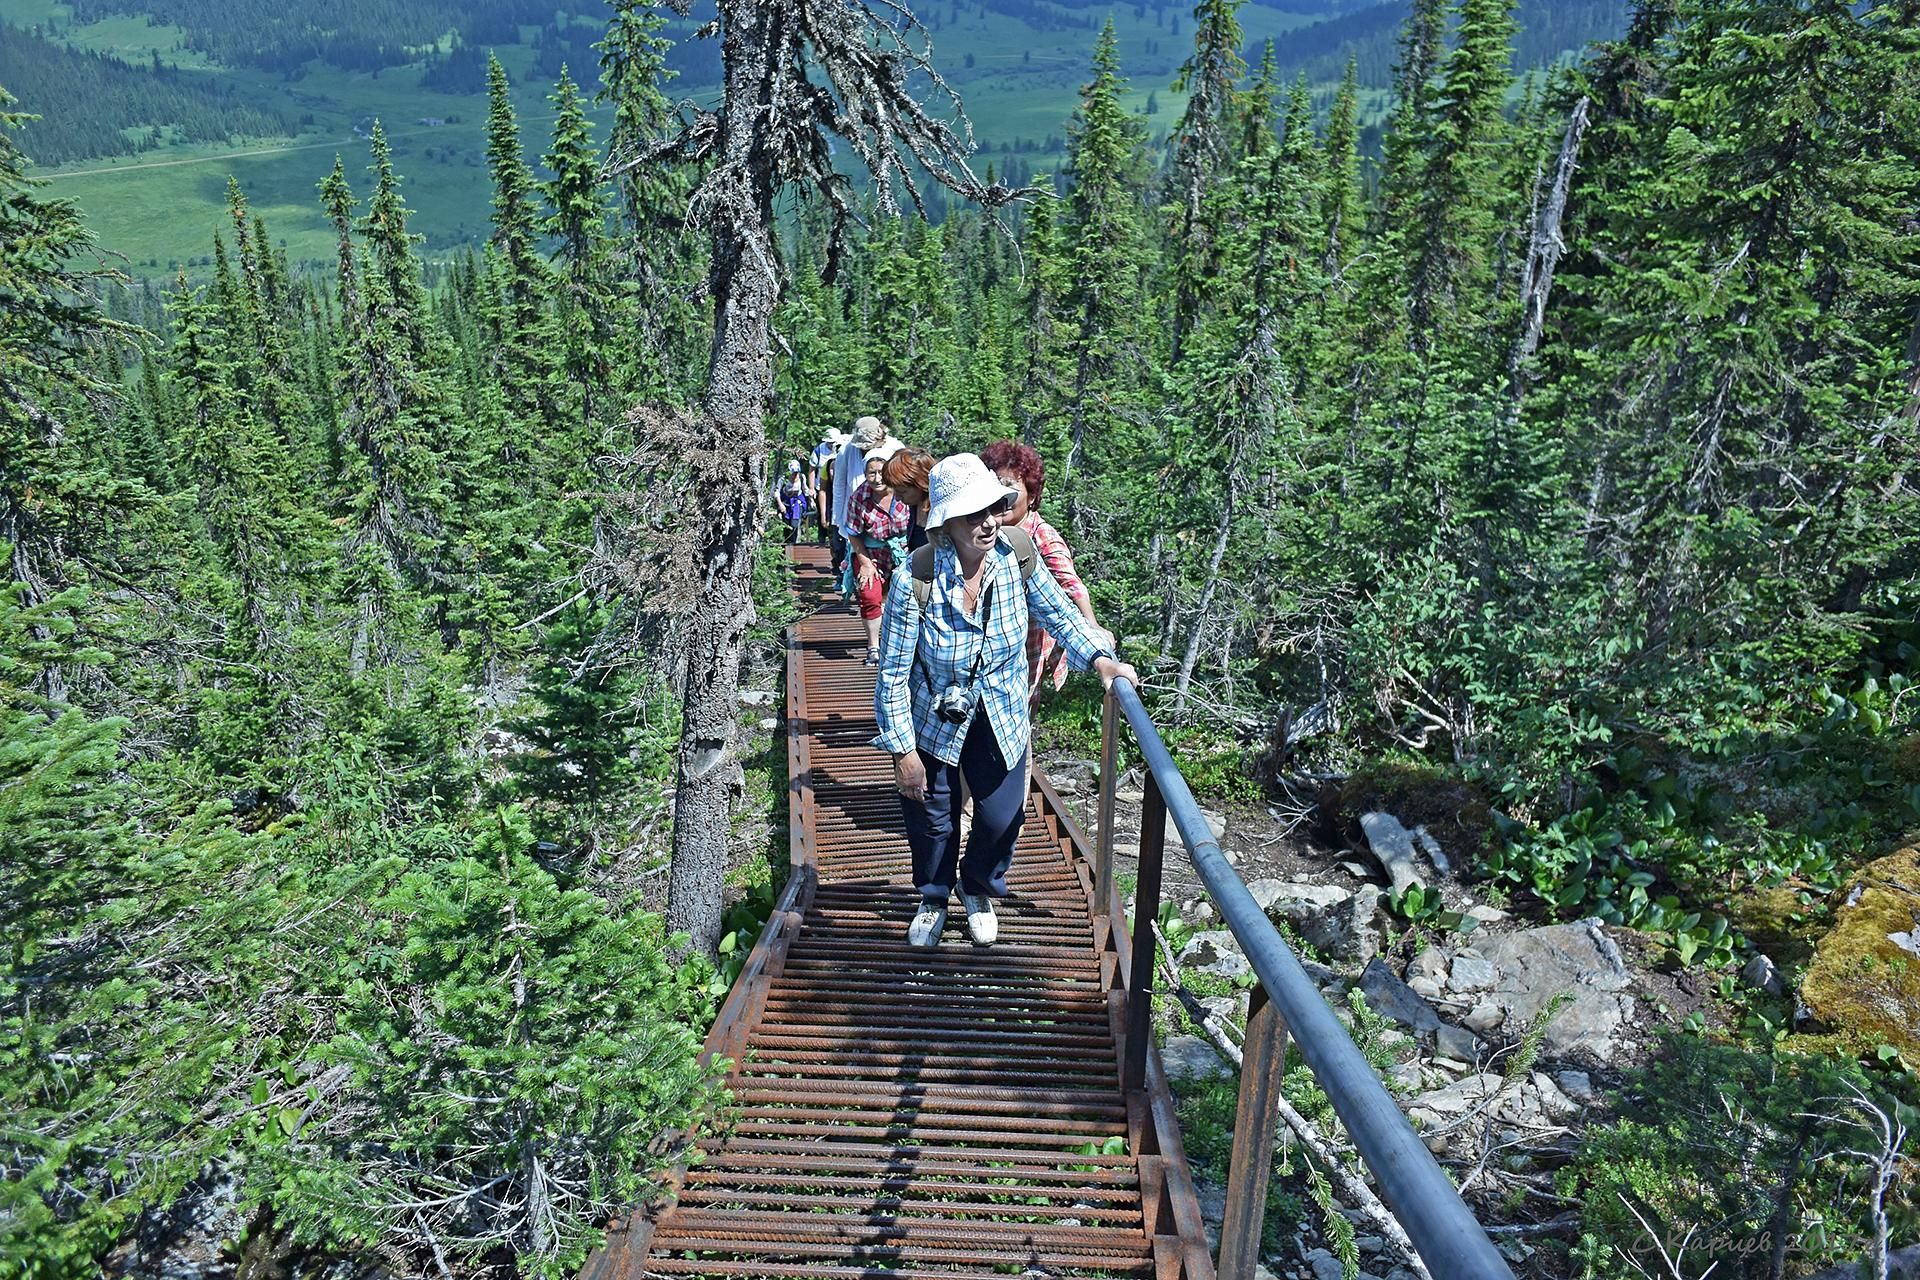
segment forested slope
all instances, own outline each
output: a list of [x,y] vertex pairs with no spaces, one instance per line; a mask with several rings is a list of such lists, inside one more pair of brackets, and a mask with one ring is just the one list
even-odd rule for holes
[[19,98],[34,103],[38,116],[27,135],[36,158],[49,165],[158,147],[163,138],[221,142],[290,133],[294,123],[270,105],[258,105],[241,97],[234,87],[154,66],[136,67],[112,58],[73,51],[36,35],[0,23],[0,82]]
[[[1184,111],[1155,148],[1110,28],[1093,42],[1063,174],[990,217],[964,208],[939,225],[791,196],[780,248],[772,459],[869,410],[936,453],[1017,435],[1048,458],[1047,506],[1184,756],[1278,788],[1303,773],[1445,788],[1467,873],[1520,917],[1627,926],[1690,982],[1734,995],[1737,965],[1765,948],[1786,988],[1738,996],[1721,1038],[1614,1082],[1617,1107],[1511,1198],[1474,1190],[1476,1210],[1526,1223],[1535,1276],[1638,1274],[1643,1219],[1701,1238],[1719,1277],[1812,1272],[1915,1229],[1910,1165],[1884,1183],[1831,1111],[1848,1089],[1913,1118],[1910,970],[1823,952],[1853,874],[1920,824],[1913,662],[1920,635],[1920,5],[1647,0],[1624,37],[1529,92],[1516,91],[1507,0],[1418,0],[1397,38],[1394,108],[1379,164],[1362,156],[1357,82],[1316,113],[1312,85],[1241,63],[1235,4],[1200,5]],[[237,186],[208,238],[211,279],[120,289],[65,205],[26,183],[15,144],[1,146],[1,521],[12,585],[0,600],[0,1259],[32,1277],[87,1276],[177,1205],[233,1204],[227,1226],[276,1258],[363,1255],[408,1273],[566,1272],[672,1150],[658,1141],[708,1101],[692,1055],[713,997],[707,960],[677,957],[660,918],[665,790],[694,769],[751,802],[735,739],[675,738],[710,512],[755,508],[770,458],[715,448],[739,423],[699,416],[713,331],[706,223],[685,221],[698,173],[672,164],[661,43],[644,4],[617,9],[600,68],[615,124],[596,136],[575,83],[557,85],[550,136],[523,146],[500,66],[488,66],[489,243],[427,280],[387,137],[312,174],[338,255],[332,272],[294,273]],[[1800,976],[1823,962],[1886,1003],[1840,1013]],[[1400,898],[1407,945],[1445,922]],[[606,153],[666,157],[603,173]]]

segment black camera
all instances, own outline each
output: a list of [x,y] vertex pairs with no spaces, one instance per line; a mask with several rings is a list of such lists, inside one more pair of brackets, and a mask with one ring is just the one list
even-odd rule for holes
[[964,724],[973,711],[975,696],[970,686],[949,685],[934,701],[934,710],[941,720],[954,725]]

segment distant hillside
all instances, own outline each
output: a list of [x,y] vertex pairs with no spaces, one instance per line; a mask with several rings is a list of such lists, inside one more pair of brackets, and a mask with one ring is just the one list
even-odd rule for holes
[[55,164],[151,150],[170,140],[208,142],[287,135],[294,126],[281,112],[242,99],[232,84],[162,66],[130,64],[104,55],[74,51],[28,32],[0,24],[0,85],[19,99],[25,109],[39,116],[19,137],[23,148],[40,164]]
[[[1398,33],[1410,7],[1405,0],[1391,0],[1358,8],[1284,33],[1275,39],[1276,57],[1289,77],[1304,71],[1310,81],[1325,82],[1339,79],[1350,55],[1356,60],[1361,85],[1383,89],[1391,83]],[[1567,52],[1577,52],[1593,42],[1615,37],[1624,31],[1628,14],[1627,0],[1520,0],[1515,16],[1520,29],[1515,44],[1515,66],[1522,69],[1549,64]],[[1248,61],[1257,62],[1261,49],[1250,44]]]

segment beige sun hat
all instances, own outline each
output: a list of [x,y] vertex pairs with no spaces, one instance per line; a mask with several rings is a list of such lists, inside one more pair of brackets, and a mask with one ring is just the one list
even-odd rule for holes
[[928,485],[930,508],[926,523],[929,530],[938,529],[953,517],[973,514],[1018,497],[1017,492],[1001,483],[976,454],[964,453],[945,457],[934,465],[929,474]]

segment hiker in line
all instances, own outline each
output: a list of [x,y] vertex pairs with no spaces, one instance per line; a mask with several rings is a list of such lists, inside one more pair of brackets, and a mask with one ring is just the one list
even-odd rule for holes
[[[1048,572],[1034,572],[1036,554],[1025,532],[1001,526],[1020,495],[999,482],[975,454],[960,454],[940,460],[929,476],[931,543],[909,557],[908,573],[895,573],[883,613],[875,701],[878,746],[891,753],[921,901],[906,934],[911,946],[936,946],[946,923],[949,899],[957,883],[973,942],[989,946],[999,934],[993,901],[1007,894],[1006,879],[1024,816],[1026,765],[1031,736],[1024,646],[1030,617],[1057,637],[1073,667],[1096,670],[1105,682],[1138,676],[1084,620]],[[974,819],[963,857],[955,818],[956,794],[963,775],[973,794]]]
[[928,541],[926,520],[928,509],[928,476],[935,462],[933,455],[923,449],[907,446],[892,456],[885,466],[885,480],[895,495],[907,504],[912,513],[912,525],[908,532],[906,544],[909,553]]
[[832,518],[834,531],[834,569],[840,576],[842,597],[850,602],[853,598],[851,579],[846,570],[846,549],[854,534],[846,520],[848,502],[864,475],[866,454],[877,448],[888,439],[887,429],[877,417],[864,416],[856,420],[846,442],[835,457],[832,479]]
[[814,492],[808,474],[803,471],[801,462],[795,458],[787,462],[786,471],[776,490],[776,500],[781,518],[786,527],[786,542],[790,545],[800,542],[802,524],[814,501]]
[[[1039,507],[1045,479],[1045,464],[1039,453],[1028,444],[1008,440],[995,442],[982,451],[982,460],[1003,484],[1020,495],[1005,521],[1008,526],[1024,530],[1033,541],[1037,555],[1092,629],[1104,638],[1108,648],[1114,648],[1113,636],[1097,622],[1089,591],[1077,574],[1071,552],[1062,536],[1040,515]],[[1027,636],[1030,700],[1035,703],[1049,677],[1056,690],[1063,685],[1068,671],[1062,650],[1040,625],[1032,625]]]
[[827,428],[812,452],[809,464],[815,495],[815,510],[818,545],[830,545],[832,493],[832,471],[839,451],[846,441],[846,434],[835,428]]
[[866,457],[865,478],[850,497],[847,513],[850,565],[854,595],[866,627],[868,644],[863,666],[878,666],[880,624],[888,583],[897,564],[903,563],[908,553],[906,539],[911,523],[911,508],[896,496],[884,479],[886,464],[899,453],[896,442],[884,442]]

